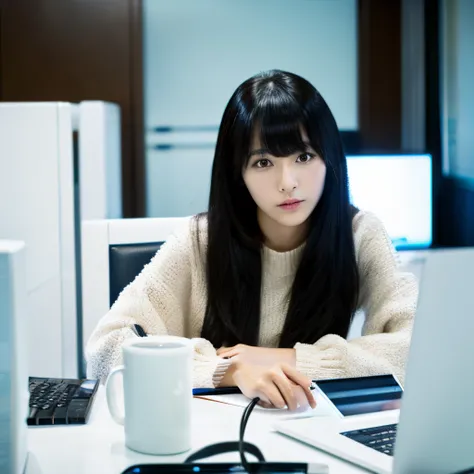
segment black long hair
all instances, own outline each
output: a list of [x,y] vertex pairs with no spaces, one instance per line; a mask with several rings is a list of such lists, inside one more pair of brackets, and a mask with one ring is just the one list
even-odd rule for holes
[[292,347],[296,342],[313,343],[326,334],[335,334],[346,337],[357,305],[359,282],[352,231],[352,219],[357,210],[350,205],[346,161],[339,132],[332,113],[321,95],[307,80],[288,72],[273,70],[256,75],[240,85],[232,96],[225,109],[219,130],[213,164],[208,213],[208,242],[206,258],[206,271],[208,298],[201,336],[212,342],[215,347],[240,343],[258,345],[260,321],[261,261],[262,237],[257,218],[257,208],[243,180],[242,173],[248,162],[252,132],[258,130],[262,145],[274,156],[281,157],[305,150],[300,128],[305,130],[312,147],[324,161],[327,169],[323,194],[310,217],[308,235],[291,290],[289,306],[279,343],[280,347]]

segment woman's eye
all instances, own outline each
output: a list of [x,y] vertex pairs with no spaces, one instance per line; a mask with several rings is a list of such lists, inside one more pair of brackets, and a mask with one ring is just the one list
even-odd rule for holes
[[259,159],[254,165],[255,167],[260,168],[266,168],[270,166],[271,166],[271,162],[267,159]]
[[309,153],[304,153],[300,155],[299,155],[297,159],[297,162],[303,163],[307,163],[308,162],[314,158],[314,155],[313,155]]

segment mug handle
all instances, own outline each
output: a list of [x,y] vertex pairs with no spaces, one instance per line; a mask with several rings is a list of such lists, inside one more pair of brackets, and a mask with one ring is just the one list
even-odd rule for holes
[[120,407],[117,401],[116,391],[114,391],[113,382],[116,376],[124,371],[124,365],[113,368],[110,372],[106,382],[106,396],[108,408],[111,415],[115,422],[121,425],[124,425],[124,409]]

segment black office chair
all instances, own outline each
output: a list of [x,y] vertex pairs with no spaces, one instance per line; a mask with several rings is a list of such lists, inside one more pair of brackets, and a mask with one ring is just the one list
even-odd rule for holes
[[109,274],[110,296],[110,307],[115,302],[121,292],[127,285],[133,281],[143,268],[147,264],[160,248],[163,242],[152,242],[150,243],[141,243],[113,245],[109,246]]

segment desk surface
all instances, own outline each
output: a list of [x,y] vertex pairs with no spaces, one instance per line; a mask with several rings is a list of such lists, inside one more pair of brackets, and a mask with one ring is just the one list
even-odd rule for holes
[[[120,474],[125,468],[138,463],[171,463],[182,462],[191,453],[209,444],[224,441],[237,440],[242,408],[205,400],[197,399],[193,400],[192,450],[183,454],[172,456],[153,456],[140,454],[125,447],[123,427],[116,424],[111,418],[108,412],[104,390],[101,386],[96,398],[89,421],[86,425],[64,426],[30,427],[28,431],[29,454],[26,474]],[[362,469],[277,433],[271,428],[278,415],[253,412],[247,426],[245,439],[258,445],[267,460],[276,461],[321,462],[329,465],[330,473],[345,474],[355,474],[368,472]],[[208,461],[238,461],[238,453],[212,457]]]
[[[26,474],[118,474],[131,465],[139,463],[169,463],[182,462],[191,453],[207,445],[227,440],[237,440],[242,408],[194,398],[193,405],[193,441],[192,450],[184,454],[173,456],[150,456],[137,453],[125,447],[123,427],[116,424],[111,418],[107,408],[104,389],[100,387],[88,424],[79,426],[37,427],[30,427],[28,431],[29,455]],[[272,425],[276,420],[275,415],[253,412],[246,429],[246,440],[254,443],[260,448],[267,460],[278,461],[322,462],[328,465],[331,473],[344,474],[355,474],[368,472],[362,469],[320,451],[279,434],[272,429]],[[402,264],[405,268],[419,276],[425,258],[430,250],[413,252],[400,252]],[[238,454],[215,456],[209,461],[238,461]]]

